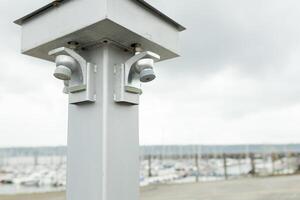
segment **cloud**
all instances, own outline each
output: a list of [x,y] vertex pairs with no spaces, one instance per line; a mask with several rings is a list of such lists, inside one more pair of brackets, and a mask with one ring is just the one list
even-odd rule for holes
[[67,110],[67,98],[61,93],[62,87],[62,83],[57,82],[51,75],[54,68],[50,63],[20,54],[21,34],[20,27],[12,23],[14,20],[31,11],[47,1],[20,2],[4,0],[0,9],[1,16],[0,23],[1,27],[0,48],[1,53],[0,60],[0,147],[9,146],[30,146],[57,145],[66,144]]
[[[281,123],[281,113],[292,108],[298,109],[300,95],[299,66],[300,62],[299,57],[299,28],[296,24],[300,14],[297,9],[299,2],[290,0],[283,2],[278,0],[252,1],[240,1],[236,0],[224,1],[213,0],[209,1],[190,0],[173,3],[166,1],[162,4],[157,1],[152,2],[173,16],[174,16],[188,28],[186,32],[182,34],[182,58],[160,64],[159,68],[160,80],[146,88],[144,103],[141,111],[146,112],[154,107],[152,101],[153,96],[159,96],[156,100],[161,102],[157,113],[151,115],[161,115],[153,124],[159,124],[154,128],[144,123],[141,131],[148,135],[140,140],[146,143],[150,141],[157,143],[172,141],[186,141],[186,143],[203,142],[245,143],[250,142],[257,143],[266,141],[273,142],[281,142],[281,138],[289,133],[283,133],[282,129],[290,129]],[[268,119],[259,116],[272,114],[272,124],[262,123]],[[167,136],[163,136],[162,126],[166,129],[175,129]],[[228,124],[234,124],[240,128],[236,129]],[[256,131],[250,132],[254,127],[258,127]],[[165,119],[163,125],[160,118]],[[178,139],[183,135],[186,139]],[[248,117],[253,120],[247,122]],[[142,115],[142,118],[151,117]],[[201,134],[204,129],[205,135]],[[161,137],[167,138],[162,141]],[[290,142],[295,142],[294,138]]]
[[[300,3],[296,0],[283,1],[279,0],[191,0],[185,1],[151,0],[152,3],[187,27],[187,31],[181,33],[181,57],[157,64],[157,78],[154,82],[143,85],[144,93],[141,98],[140,113],[140,142],[144,144],[199,143],[203,144],[253,143],[261,143],[300,142],[300,138],[297,134],[300,130],[297,124],[300,113],[300,57],[300,29],[298,25],[299,14],[298,9]],[[67,110],[67,97],[61,93],[62,85],[52,77],[53,65],[48,62],[20,55],[20,28],[11,22],[16,19],[50,1],[14,1],[4,0],[0,9],[1,16],[0,45],[1,56],[0,63],[0,138],[0,146],[15,145],[48,145],[66,144]]]

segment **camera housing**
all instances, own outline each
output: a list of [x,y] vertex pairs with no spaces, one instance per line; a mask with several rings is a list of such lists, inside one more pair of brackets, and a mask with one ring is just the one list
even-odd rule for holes
[[78,65],[75,59],[70,56],[64,55],[58,55],[55,60],[56,66],[56,68],[54,74],[53,73],[54,77],[55,77],[60,80],[67,81],[71,79],[72,72],[76,70],[77,65]]
[[150,58],[140,59],[136,64],[136,70],[138,74],[139,72],[140,77],[140,81],[145,83],[148,82],[153,81],[156,77],[155,73],[154,72],[154,60]]

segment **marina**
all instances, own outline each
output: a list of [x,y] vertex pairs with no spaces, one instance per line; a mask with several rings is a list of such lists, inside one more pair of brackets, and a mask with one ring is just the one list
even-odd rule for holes
[[[145,188],[157,185],[166,184],[184,184],[212,182],[218,182],[226,180],[248,179],[260,177],[264,177],[288,175],[294,175],[299,173],[300,160],[299,145],[256,145],[234,146],[197,146],[193,145],[179,146],[140,146],[140,177],[139,182],[141,187]],[[29,193],[34,193],[55,192],[65,190],[66,184],[66,147],[47,147],[43,148],[13,148],[0,150],[0,194],[5,195],[9,195]]]

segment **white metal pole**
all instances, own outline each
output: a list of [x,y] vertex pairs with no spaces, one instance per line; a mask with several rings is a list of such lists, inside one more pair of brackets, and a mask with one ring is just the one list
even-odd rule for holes
[[67,200],[137,200],[139,195],[139,148],[138,125],[138,105],[133,105],[116,103],[114,100],[114,65],[124,62],[134,55],[112,45],[108,44],[103,46],[87,50],[82,55],[92,63],[97,65],[96,86],[96,90],[97,98],[95,103],[76,105],[69,104],[68,139],[67,181]]

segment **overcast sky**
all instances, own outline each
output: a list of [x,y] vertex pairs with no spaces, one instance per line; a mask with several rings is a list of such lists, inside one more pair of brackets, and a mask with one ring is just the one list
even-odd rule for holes
[[[170,61],[166,61],[157,65],[157,79],[152,83],[145,85],[140,107],[140,144],[234,144],[257,143],[300,143],[300,28],[299,24],[300,14],[300,2],[296,0],[190,0],[183,1],[164,0],[152,0],[152,3],[188,28],[181,36],[181,57]],[[0,0],[0,53],[0,147],[9,146],[24,146],[65,145],[67,136],[67,96],[62,94],[62,84],[52,76],[54,64],[20,54],[21,28],[11,22],[16,19],[49,1],[50,0],[25,1]]]

